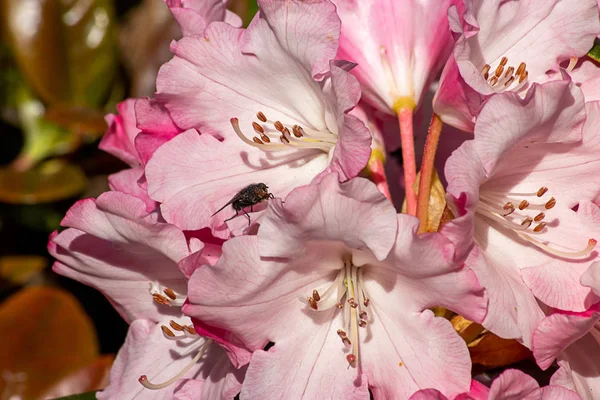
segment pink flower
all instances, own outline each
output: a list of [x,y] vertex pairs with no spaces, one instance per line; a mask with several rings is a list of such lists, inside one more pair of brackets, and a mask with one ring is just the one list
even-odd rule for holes
[[[254,351],[241,393],[241,398],[369,398],[369,388],[376,398],[406,398],[421,388],[434,387],[449,395],[468,391],[471,379],[468,350],[446,319],[436,317],[428,308],[439,304],[476,320],[483,318],[487,301],[472,272],[457,267],[453,262],[453,245],[439,234],[416,235],[418,221],[413,217],[396,213],[393,207],[371,182],[358,177],[340,185],[337,175],[331,173],[319,183],[294,189],[284,201],[272,201],[256,236],[243,236],[230,239],[223,245],[223,255],[215,266],[206,265],[196,270],[189,283],[189,303],[184,306],[185,313],[199,319],[195,329],[217,340],[232,340],[238,354],[240,342]],[[267,351],[262,350],[271,341],[275,345]]]
[[105,119],[108,125],[108,129],[101,141],[98,147],[102,150],[118,158],[132,167],[139,167],[141,164],[134,142],[136,135],[140,132],[136,125],[134,106],[137,99],[130,98],[118,103],[117,108],[119,115],[110,114],[106,115]]
[[350,0],[333,0],[342,23],[338,58],[353,61],[359,65],[351,71],[361,83],[364,98],[375,107],[384,112],[395,115],[401,107],[415,108],[420,102],[431,81],[440,70],[451,51],[453,42],[447,19],[448,6],[457,4],[462,7],[462,1],[458,0],[374,0],[370,1]]
[[158,149],[146,168],[150,196],[161,203],[161,212],[167,221],[187,230],[211,227],[214,234],[224,238],[230,236],[224,220],[231,216],[226,211],[210,217],[240,190],[251,183],[264,182],[276,196],[284,196],[295,187],[308,183],[325,170],[338,172],[341,179],[348,179],[358,174],[369,158],[371,137],[363,123],[346,113],[358,102],[360,90],[355,78],[332,61],[337,50],[340,23],[333,4],[326,0],[300,2],[259,0],[260,12],[247,29],[237,29],[225,23],[213,22],[202,35],[185,37],[172,45],[175,58],[161,68],[158,79],[158,100],[163,101],[178,127],[189,130],[179,135]]
[[228,0],[165,0],[166,3],[177,22],[184,36],[191,36],[201,34],[208,24],[213,21],[224,21],[236,27],[240,27],[242,22],[240,17],[227,9]]
[[563,0],[504,2],[488,0],[476,0],[466,3],[466,9],[462,20],[455,9],[451,10],[449,17],[452,30],[460,35],[454,49],[453,56],[448,60],[441,77],[439,89],[434,100],[434,109],[444,122],[472,133],[475,120],[483,103],[490,95],[507,91],[518,93],[523,97],[532,83],[545,81],[547,71],[559,71],[560,62],[585,55],[591,47],[600,30],[597,3],[593,0],[571,1]]
[[[98,198],[81,200],[70,209],[62,224],[70,228],[58,233],[52,233],[48,248],[57,261],[53,267],[54,271],[100,290],[111,302],[127,322],[131,324],[128,336],[114,363],[109,387],[99,394],[99,398],[121,399],[141,396],[155,399],[172,398],[174,386],[164,390],[167,385],[159,385],[151,392],[138,382],[139,375],[147,375],[146,385],[151,386],[148,381],[164,380],[174,376],[168,383],[174,383],[183,377],[203,381],[202,392],[209,398],[230,398],[238,392],[243,373],[234,369],[222,350],[197,334],[188,318],[182,315],[181,307],[186,297],[188,269],[179,270],[177,262],[194,251],[207,263],[213,263],[220,253],[220,246],[204,245],[196,238],[186,239],[182,231],[171,225],[158,222],[155,214],[147,214],[140,199],[120,192],[106,192]],[[206,350],[204,363],[195,364]]]
[[544,316],[537,300],[552,307],[581,312],[600,299],[590,289],[579,284],[581,276],[598,254],[593,252],[599,232],[600,210],[591,202],[600,192],[600,184],[598,180],[600,136],[597,131],[600,115],[599,103],[590,103],[584,108],[582,92],[568,81],[557,81],[533,86],[524,100],[514,93],[499,94],[490,98],[482,110],[475,127],[475,139],[464,143],[449,159],[446,165],[448,202],[457,218],[445,226],[442,232],[455,242],[458,252],[466,257],[465,263],[474,270],[490,297],[489,310],[483,325],[501,337],[519,339],[530,348],[533,331]]
[[[560,385],[553,384],[541,388],[534,378],[518,370],[510,369],[505,371],[496,378],[489,389],[480,384],[475,385],[475,380],[470,392],[461,394],[453,398],[453,400],[558,400],[579,400],[580,398],[576,392]],[[409,400],[449,400],[446,396],[442,395],[439,391],[432,389],[426,389],[418,392],[411,396]]]

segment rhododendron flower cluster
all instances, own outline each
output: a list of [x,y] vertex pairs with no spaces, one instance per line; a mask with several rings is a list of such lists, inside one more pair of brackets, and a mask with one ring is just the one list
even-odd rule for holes
[[[99,147],[124,161],[131,167],[109,177],[110,191],[74,204],[61,223],[66,229],[52,234],[48,248],[56,260],[54,271],[102,291],[131,327],[113,367],[109,385],[97,398],[268,399],[595,399],[600,391],[600,207],[600,65],[587,55],[600,33],[599,9],[595,0],[450,0],[444,1],[258,0],[259,11],[245,29],[223,0],[167,1],[184,37],[170,45],[174,57],[160,69],[153,99],[126,99],[106,118],[109,128]],[[547,386],[521,371],[507,368],[491,382],[475,377],[468,345],[447,316],[458,315],[503,339],[513,339],[529,350],[541,369],[556,370]],[[390,198],[399,179],[383,165],[398,134],[403,158],[405,199]],[[413,115],[434,110],[428,132],[414,131]],[[436,150],[453,134],[463,143],[444,160]],[[445,196],[433,191],[436,164],[441,166]],[[415,149],[413,135],[426,137],[424,149]]]

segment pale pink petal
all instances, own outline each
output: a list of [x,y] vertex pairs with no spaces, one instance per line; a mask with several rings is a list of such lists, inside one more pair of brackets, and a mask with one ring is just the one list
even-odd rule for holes
[[410,400],[448,400],[448,398],[442,394],[442,393],[435,389],[423,389],[425,390],[420,390],[412,395],[409,399]]
[[593,327],[600,318],[600,308],[598,305],[584,313],[577,313],[557,312],[547,317],[540,323],[535,332],[533,338],[533,353],[539,366],[544,369],[548,368],[559,354],[563,350],[582,337]]
[[134,146],[134,140],[136,136],[140,131],[136,126],[136,118],[134,110],[134,105],[137,99],[128,99],[116,105],[119,115],[108,114],[105,118],[109,128],[99,145],[100,149],[105,151],[120,159],[131,166],[135,167],[140,165],[140,158]]
[[600,69],[597,62],[586,57],[580,59],[574,70],[567,72],[571,78],[581,89],[584,95],[586,102],[596,101],[600,100]]
[[226,12],[227,0],[165,0],[171,11],[171,12],[179,25],[183,35],[201,35],[208,24],[213,21],[222,21],[226,20]]
[[180,315],[180,311],[176,308],[160,306],[153,301],[149,289],[149,283],[158,283],[185,295],[186,289],[186,280],[177,267],[177,262],[190,253],[186,239],[182,232],[173,226],[155,222],[152,216],[145,213],[145,207],[141,200],[123,193],[107,192],[96,200],[90,199],[82,200],[73,206],[63,221],[63,225],[72,227],[57,234],[53,234],[49,244],[49,251],[58,260],[53,267],[56,272],[96,288],[106,295],[126,321],[131,321],[137,318],[144,318],[156,321],[163,315]]
[[158,208],[158,203],[151,199],[148,195],[147,190],[142,187],[139,182],[142,177],[144,172],[142,168],[130,168],[111,175],[108,178],[109,186],[111,190],[130,194],[140,199],[145,203],[147,212],[152,212]]
[[372,138],[362,121],[350,115],[344,115],[343,131],[340,133],[340,137],[333,153],[332,159],[328,168],[324,173],[337,172],[341,178],[345,180],[357,176],[363,169],[366,165],[371,154],[371,149],[370,147]]
[[[494,94],[495,90],[483,77],[481,71],[486,62],[492,67],[489,75],[493,74],[502,57],[508,57],[506,68],[513,66],[516,70],[521,62],[526,62],[529,82],[534,82],[549,70],[558,71],[559,63],[572,57],[584,56],[592,46],[595,38],[600,31],[600,24],[598,16],[598,7],[594,0],[585,0],[574,3],[562,0],[554,0],[544,1],[534,0],[515,2],[496,2],[477,0],[468,3],[465,19],[471,23],[466,32],[457,42],[454,51],[454,55],[461,73],[467,83],[477,91],[486,95]],[[528,84],[518,89],[523,92],[528,88]],[[517,87],[513,84],[509,87]]]
[[520,371],[512,369],[509,369],[502,373],[499,377],[494,380],[490,389],[489,398],[496,400],[537,400],[541,399],[540,387],[534,378]]
[[[362,178],[356,178],[340,185],[337,174],[326,175],[319,185],[309,185],[298,188],[291,192],[285,200],[285,208],[281,202],[273,202],[268,213],[262,221],[258,236],[259,253],[264,257],[285,257],[293,255],[304,246],[303,241],[308,237],[318,240],[338,240],[342,238],[347,247],[360,248],[369,248],[379,260],[385,259],[394,244],[397,231],[396,212],[393,206],[377,189],[370,181]],[[281,215],[285,215],[283,222]]]
[[410,0],[375,0],[371,1],[349,0],[334,0],[342,22],[342,29],[338,58],[351,60],[359,65],[351,72],[357,76],[363,87],[363,93],[366,100],[380,110],[390,114],[395,114],[396,103],[402,99],[418,104],[431,81],[439,71],[451,51],[453,42],[448,25],[447,12],[450,5],[458,2],[451,0],[418,1]]
[[577,392],[573,391],[561,386],[553,385],[548,386],[540,388],[541,396],[542,400],[581,400],[581,396]]
[[585,400],[595,400],[600,390],[600,364],[597,356],[600,351],[600,329],[596,326],[586,335],[567,348],[559,357],[558,364],[560,368],[552,377],[551,384],[556,385],[561,385],[579,394]]
[[580,281],[582,285],[590,288],[594,292],[596,296],[600,296],[600,262],[593,262],[586,271],[581,277],[581,281]]
[[[265,183],[276,197],[284,197],[293,187],[308,183],[327,165],[327,156],[320,152],[305,155],[299,154],[298,165],[290,165],[288,160],[279,161],[270,154],[248,147],[248,151],[244,150],[242,142],[220,142],[210,135],[199,134],[193,129],[177,136],[157,150],[154,156],[146,166],[146,176],[148,180],[148,190],[150,197],[162,203],[161,212],[165,219],[183,229],[188,230],[211,227],[215,236],[229,237],[228,229],[222,222],[236,214],[229,206],[211,218],[211,215],[228,202],[240,190],[252,183]],[[260,169],[265,163],[269,163],[268,168]]]
[[[192,340],[182,344],[180,340],[177,345],[165,338],[159,325],[153,322],[145,320],[134,320],[131,325],[125,343],[119,352],[111,370],[110,383],[106,389],[98,393],[98,399],[131,399],[135,398],[152,399],[172,399],[174,389],[177,393],[178,383],[159,390],[150,390],[141,385],[137,379],[142,375],[146,375],[149,381],[155,383],[161,383],[170,379],[177,374],[192,361],[204,339]],[[182,378],[199,380],[203,384],[194,386],[200,389],[195,398],[210,399],[232,399],[239,391],[244,372],[235,370],[222,350],[217,345],[209,345],[207,352],[202,361],[190,369]]]

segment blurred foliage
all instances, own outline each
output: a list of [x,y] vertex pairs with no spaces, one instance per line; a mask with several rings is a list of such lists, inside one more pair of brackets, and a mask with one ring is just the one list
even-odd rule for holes
[[42,287],[31,287],[23,289],[6,300],[0,307],[0,369],[3,373],[0,390],[7,399],[13,397],[27,399],[36,398],[51,387],[57,380],[95,361],[98,356],[98,345],[96,336],[91,322],[75,298],[67,292],[58,288]]

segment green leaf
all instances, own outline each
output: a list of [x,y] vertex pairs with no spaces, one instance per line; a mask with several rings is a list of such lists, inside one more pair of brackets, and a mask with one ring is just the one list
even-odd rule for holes
[[592,48],[588,53],[588,56],[596,61],[599,61],[600,63],[600,41],[597,37],[594,42],[594,44]]
[[54,400],[96,400],[96,392],[94,391],[93,391],[85,393],[77,394],[69,396],[57,398]]
[[56,1],[34,0],[2,0],[2,4],[0,25],[4,28],[7,42],[28,85],[33,88],[45,103],[58,103],[73,106],[98,106],[106,99],[116,73],[116,36],[114,26],[114,17],[113,2],[109,0],[70,0]]

